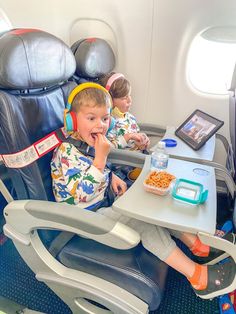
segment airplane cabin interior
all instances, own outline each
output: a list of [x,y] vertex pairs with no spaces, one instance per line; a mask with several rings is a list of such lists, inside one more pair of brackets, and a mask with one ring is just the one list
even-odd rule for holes
[[[0,0],[0,286],[0,314],[69,314],[73,313],[104,314],[170,314],[236,314],[236,171],[236,5],[235,1],[157,0],[104,0],[30,1]],[[86,125],[82,131],[78,126],[80,109],[74,109],[75,99],[94,89],[106,99],[106,114],[102,121],[104,133],[93,131],[86,140]],[[124,96],[113,96],[111,86],[120,79],[129,81],[129,93]],[[171,260],[162,252],[174,242],[174,249],[186,256],[187,268],[175,259]],[[132,119],[131,130],[124,131],[119,124],[127,118],[129,112]],[[109,136],[117,131],[124,144],[115,146]],[[100,179],[99,202],[85,198],[95,194],[94,185],[98,184]],[[133,101],[130,109],[122,111],[116,102],[119,98],[126,103]],[[61,149],[61,170],[54,171],[55,161]],[[143,145],[134,137],[124,137],[134,133],[143,135]],[[197,239],[197,249],[207,250],[207,254],[197,252],[192,239]],[[104,157],[101,167],[96,164],[98,153]],[[95,103],[90,112],[103,112]],[[193,280],[207,281],[202,289]],[[71,151],[79,153],[73,162]],[[63,185],[67,178],[71,189]],[[195,266],[191,279],[187,274]],[[96,114],[85,122],[92,123]],[[104,87],[103,78],[110,75]],[[170,242],[165,242],[166,231]],[[184,233],[191,235],[186,240]]]

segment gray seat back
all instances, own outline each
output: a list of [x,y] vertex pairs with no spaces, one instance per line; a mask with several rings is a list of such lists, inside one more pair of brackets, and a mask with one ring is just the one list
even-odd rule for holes
[[115,65],[115,55],[111,47],[104,39],[98,38],[87,38],[76,41],[72,46],[71,49],[74,54],[76,62],[76,71],[74,76],[75,82],[80,83],[86,81],[97,81],[101,76],[110,72],[114,69]]

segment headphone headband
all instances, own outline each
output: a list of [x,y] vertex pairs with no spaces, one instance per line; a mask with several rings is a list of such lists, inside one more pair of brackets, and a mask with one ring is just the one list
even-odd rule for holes
[[124,75],[120,73],[116,73],[112,75],[108,80],[105,88],[106,88],[107,91],[109,91],[111,87],[111,86],[114,82],[115,81],[118,79],[123,77],[124,79]]
[[[105,88],[99,84],[92,82],[87,82],[79,85],[73,89],[68,98],[68,102],[67,103],[69,106],[70,107],[72,103],[75,96],[83,90],[89,88],[94,88],[99,89],[103,91],[110,96],[106,88]],[[69,107],[68,109],[70,109]]]

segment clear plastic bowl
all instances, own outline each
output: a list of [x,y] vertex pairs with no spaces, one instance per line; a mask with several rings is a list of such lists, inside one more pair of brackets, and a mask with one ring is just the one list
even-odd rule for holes
[[149,185],[144,182],[143,185],[144,185],[144,189],[148,192],[153,193],[159,195],[165,195],[169,193],[170,191],[170,184],[169,187],[165,188],[161,188],[155,187],[151,185]]
[[[165,171],[151,171],[146,178],[143,183],[144,189],[148,192],[163,196],[169,193],[173,185],[174,184],[172,184],[175,179],[175,176]],[[161,177],[159,183],[162,185],[162,181],[165,181],[163,184],[167,185],[168,186],[162,187],[157,186],[150,184],[146,182],[151,180],[149,179],[153,176],[159,176]],[[167,179],[167,183],[166,181]]]

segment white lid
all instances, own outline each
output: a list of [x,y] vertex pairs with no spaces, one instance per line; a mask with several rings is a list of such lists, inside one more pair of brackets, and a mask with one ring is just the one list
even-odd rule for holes
[[159,141],[157,145],[157,148],[164,149],[165,149],[166,145],[166,143],[162,141]]

